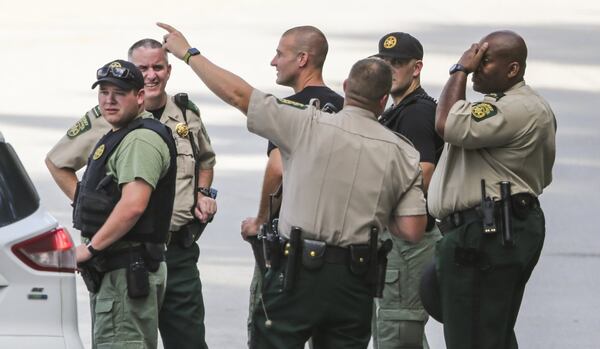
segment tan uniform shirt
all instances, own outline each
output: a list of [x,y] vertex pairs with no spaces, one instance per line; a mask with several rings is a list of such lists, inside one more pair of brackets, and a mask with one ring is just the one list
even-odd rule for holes
[[303,237],[324,241],[331,245],[343,246],[368,242],[370,228],[375,225],[381,232],[393,216],[400,216],[425,214],[425,202],[422,190],[422,178],[419,163],[419,153],[408,143],[378,123],[373,113],[357,107],[347,106],[337,114],[324,113],[315,108],[284,100],[280,100],[254,89],[250,102],[248,114],[248,130],[269,139],[279,146],[282,156],[284,173],[282,205],[279,220],[279,227],[281,235],[288,236],[292,226],[303,228]]
[[538,196],[552,180],[552,171],[555,155],[555,134],[556,130],[555,117],[548,103],[538,94],[522,81],[503,94],[486,95],[483,102],[473,103],[463,100],[456,102],[450,110],[445,127],[444,139],[447,143],[432,178],[428,193],[428,211],[436,218],[443,218],[451,213],[478,205],[481,199],[481,179],[485,179],[487,195],[498,200],[500,196],[498,182],[510,180],[512,193],[528,193]]
[[[190,142],[183,132],[177,132],[177,125],[185,124],[181,110],[174,102],[170,95],[161,117],[160,121],[171,128],[175,140],[177,151],[177,170],[176,191],[170,230],[175,231],[194,218],[191,212],[194,198],[194,169],[195,163]],[[67,133],[52,149],[48,154],[48,157],[56,167],[78,170],[85,166],[90,153],[100,138],[112,128],[101,115],[99,109],[96,107],[86,113],[82,119],[69,129]],[[189,131],[193,133],[199,152],[200,169],[212,169],[215,164],[215,155],[200,117],[188,109],[186,114]]]

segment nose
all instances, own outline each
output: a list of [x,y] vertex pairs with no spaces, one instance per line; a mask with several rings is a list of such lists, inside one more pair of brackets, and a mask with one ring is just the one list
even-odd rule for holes
[[273,58],[270,63],[270,66],[276,67],[277,66],[276,57],[273,57]]
[[143,75],[144,79],[151,80],[155,79],[157,75],[155,71],[154,70],[150,68],[145,71]]

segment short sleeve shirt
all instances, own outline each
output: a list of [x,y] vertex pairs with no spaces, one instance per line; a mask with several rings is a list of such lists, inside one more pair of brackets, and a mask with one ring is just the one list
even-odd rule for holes
[[368,242],[370,227],[377,227],[381,232],[393,216],[401,216],[425,214],[425,202],[421,186],[422,181],[418,153],[411,145],[378,123],[373,113],[367,110],[350,106],[333,115],[321,112],[314,107],[279,99],[254,89],[251,98],[248,113],[248,129],[252,132],[271,140],[280,147],[284,169],[283,196],[279,222],[280,233],[287,237],[292,226],[302,227],[304,238],[316,239],[338,246]]
[[[339,112],[343,108],[344,98],[326,86],[307,86],[301,91],[291,96],[285,98],[285,99],[307,105],[311,100],[315,98],[319,100],[320,106],[322,109],[327,103],[331,103]],[[269,140],[268,144],[267,155],[270,155],[270,152],[278,146]]]
[[443,218],[453,212],[467,209],[479,204],[481,196],[481,178],[486,180],[486,192],[490,197],[500,198],[498,182],[510,180],[512,193],[529,193],[537,197],[552,180],[552,169],[555,157],[555,144],[556,122],[554,114],[549,105],[540,95],[524,83],[520,82],[504,93],[488,95],[481,102],[473,103],[463,100],[457,101],[451,108],[445,126],[444,139],[447,143],[430,184],[428,205],[430,213],[437,218]]

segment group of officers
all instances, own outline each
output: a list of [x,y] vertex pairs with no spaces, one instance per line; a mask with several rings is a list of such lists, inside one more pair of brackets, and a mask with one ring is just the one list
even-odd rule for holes
[[[424,61],[422,44],[410,34],[395,31],[382,37],[374,56],[356,61],[343,85],[344,98],[326,86],[321,74],[328,50],[326,36],[312,25],[291,28],[282,35],[271,63],[277,71],[277,84],[292,87],[295,93],[284,100],[257,90],[236,75],[212,63],[175,28],[159,23],[166,32],[162,42],[146,38],[131,45],[127,60],[113,60],[97,70],[93,88],[98,87],[98,105],[86,113],[50,151],[45,161],[54,179],[74,205],[74,226],[81,231],[83,243],[76,248],[76,258],[90,292],[93,348],[156,348],[159,329],[165,349],[206,348],[202,288],[197,265],[200,250],[196,241],[217,211],[216,190],[211,188],[216,157],[196,105],[183,94],[171,96],[165,90],[171,71],[168,53],[187,63],[211,91],[247,116],[248,130],[269,140],[268,155],[258,212],[241,223],[242,237],[252,243],[257,262],[251,286],[248,331],[249,348],[303,348],[307,341],[312,348],[366,348],[372,336],[374,348],[429,349],[424,328],[430,314],[443,324],[448,349],[495,348],[518,348],[514,328],[525,286],[540,255],[545,234],[544,217],[537,198],[551,181],[555,152],[556,119],[547,102],[524,82],[527,48],[523,38],[511,31],[496,31],[469,47],[453,66],[438,103],[419,84]],[[470,102],[465,99],[467,76],[472,74],[473,89],[485,95],[482,101]],[[75,172],[87,165],[81,180]]]

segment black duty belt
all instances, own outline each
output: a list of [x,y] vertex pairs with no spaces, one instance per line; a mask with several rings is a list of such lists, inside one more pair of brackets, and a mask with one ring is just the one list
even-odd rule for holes
[[[350,256],[349,249],[347,248],[331,245],[327,245],[322,253],[315,249],[313,250],[303,241],[300,255],[305,254],[309,256],[316,257],[318,254],[326,263],[335,264],[348,264],[350,260]],[[286,251],[286,246],[290,242],[286,239],[284,239],[283,244],[283,250]],[[287,257],[284,251],[283,259]]]
[[[473,222],[481,220],[480,208],[477,206],[468,209],[454,212],[445,217],[437,222],[438,227],[443,235],[451,230],[463,225]],[[514,215],[518,217],[522,217],[530,210],[539,207],[539,202],[537,197],[527,193],[519,193],[511,196],[513,212]],[[501,202],[496,200],[494,209],[495,215],[499,214],[499,210],[501,209]]]
[[[139,259],[144,259],[147,263],[152,262],[151,264],[159,263],[164,261],[164,253],[162,253],[151,256],[147,249],[144,245],[140,245],[129,248],[112,251],[105,251],[99,259],[97,263],[97,270],[103,272],[107,272],[127,267],[131,263]],[[158,248],[163,244],[157,244]]]

